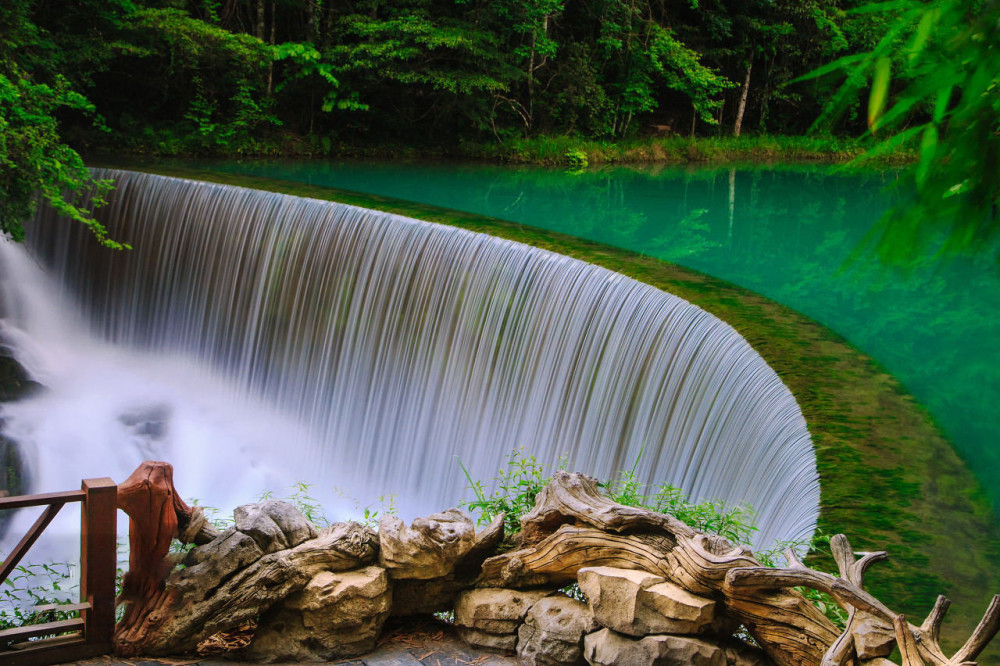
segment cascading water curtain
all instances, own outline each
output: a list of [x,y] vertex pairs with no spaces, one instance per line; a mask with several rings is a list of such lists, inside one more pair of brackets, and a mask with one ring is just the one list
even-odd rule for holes
[[[811,535],[818,513],[819,489],[812,443],[798,405],[778,377],[740,335],[720,320],[668,293],[585,262],[494,237],[349,206],[229,186],[120,171],[98,172],[117,183],[109,205],[97,213],[114,238],[134,245],[133,251],[112,252],[96,248],[85,231],[44,209],[30,227],[28,248],[84,313],[93,337],[144,359],[192,359],[255,404],[264,404],[302,427],[296,434],[280,435],[267,452],[250,455],[237,444],[203,443],[226,466],[202,483],[227,484],[227,469],[272,463],[256,459],[268,456],[319,487],[349,487],[366,498],[391,492],[408,515],[452,506],[467,484],[458,460],[478,479],[490,479],[516,446],[551,464],[564,457],[569,467],[600,477],[634,466],[644,482],[677,485],[695,497],[750,504],[758,511],[759,545]],[[127,471],[142,459],[184,447],[161,433],[133,451],[113,453]],[[194,475],[175,461],[179,486]],[[197,451],[185,466],[197,466]]]

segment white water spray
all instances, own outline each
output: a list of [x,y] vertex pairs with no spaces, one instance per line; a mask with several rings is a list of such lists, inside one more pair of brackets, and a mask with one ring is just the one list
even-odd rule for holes
[[759,515],[759,544],[810,535],[817,517],[819,493],[814,454],[801,412],[781,380],[731,327],[683,300],[599,267],[506,240],[359,208],[227,186],[117,171],[97,174],[117,181],[110,205],[98,212],[112,236],[137,248],[121,254],[95,249],[86,232],[44,210],[30,227],[28,247],[52,278],[37,270],[22,247],[1,247],[5,338],[28,369],[50,392],[4,409],[7,433],[25,446],[40,491],[74,488],[82,476],[124,477],[144,458],[173,461],[179,489],[193,497],[228,507],[299,480],[314,483],[322,496],[338,487],[366,502],[391,492],[409,517],[452,506],[466,485],[458,459],[479,479],[490,479],[516,446],[552,464],[565,455],[571,468],[603,477],[638,462],[640,480],[680,486],[694,497],[753,504]]

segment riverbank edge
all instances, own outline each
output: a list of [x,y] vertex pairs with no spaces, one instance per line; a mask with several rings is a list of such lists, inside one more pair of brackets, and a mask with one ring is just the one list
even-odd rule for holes
[[292,182],[220,173],[205,169],[162,165],[115,163],[102,165],[271,191],[375,209],[506,238],[597,264],[677,295],[721,318],[738,330],[779,375],[798,400],[812,433],[822,488],[820,529],[825,533],[847,532],[860,550],[888,550],[891,563],[871,570],[869,590],[915,617],[927,613],[939,592],[955,601],[947,633],[955,642],[963,639],[979,619],[991,593],[1000,590],[1000,573],[993,565],[1000,553],[1000,524],[978,482],[926,412],[887,372],[832,331],[780,304],[726,282],[640,254],[507,221],[389,198]]
[[[237,150],[218,148],[209,151],[186,146],[182,140],[145,142],[132,145],[110,144],[96,150],[81,150],[88,162],[112,161],[122,157],[137,159],[188,158],[250,159],[271,158],[385,159],[453,159],[515,164],[580,167],[603,164],[726,165],[746,164],[801,163],[848,164],[862,157],[866,147],[856,139],[827,136],[761,135],[710,137],[689,137],[672,134],[632,139],[598,140],[567,136],[547,136],[509,140],[505,143],[460,143],[452,145],[352,144],[337,142],[324,135],[287,135],[260,139],[253,148]],[[916,153],[906,148],[899,148],[864,163],[868,166],[896,166],[913,162]]]

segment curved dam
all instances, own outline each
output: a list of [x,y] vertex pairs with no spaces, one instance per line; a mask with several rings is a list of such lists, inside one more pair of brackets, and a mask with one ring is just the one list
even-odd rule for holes
[[26,247],[0,242],[3,339],[49,392],[3,408],[5,432],[22,446],[37,490],[74,488],[83,475],[123,478],[144,458],[173,461],[180,490],[208,504],[242,503],[296,481],[316,484],[309,492],[324,500],[345,493],[368,505],[391,493],[407,518],[453,506],[468,484],[462,466],[476,479],[491,479],[515,449],[603,478],[634,465],[640,481],[679,486],[695,498],[751,504],[758,514],[757,546],[811,535],[818,514],[819,488],[813,447],[800,409],[777,375],[733,328],[684,300],[600,267],[503,239],[360,208],[237,187],[120,171],[99,171],[117,183],[109,204],[96,212],[112,237],[135,247],[114,253],[97,247],[86,230],[43,208],[29,226]]

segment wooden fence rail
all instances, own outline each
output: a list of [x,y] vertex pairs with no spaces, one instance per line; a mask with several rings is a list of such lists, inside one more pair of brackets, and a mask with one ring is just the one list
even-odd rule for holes
[[82,659],[109,653],[113,647],[115,580],[117,558],[117,486],[110,478],[83,480],[81,490],[0,498],[0,510],[39,506],[46,508],[0,567],[0,585],[14,571],[24,556],[63,506],[71,502],[81,502],[80,604],[54,605],[35,610],[80,611],[80,618],[27,626],[0,631],[0,666],[39,666]]

